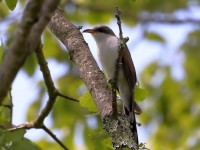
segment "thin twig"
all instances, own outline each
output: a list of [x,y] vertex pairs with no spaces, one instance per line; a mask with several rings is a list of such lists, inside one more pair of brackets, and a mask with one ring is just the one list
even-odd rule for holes
[[122,52],[124,48],[123,39],[123,35],[121,25],[121,18],[120,20],[121,11],[117,8],[119,7],[116,7],[116,11],[115,16],[117,19],[117,23],[119,27],[119,36],[118,51],[118,57],[116,61],[115,70],[113,78],[111,82],[112,90],[112,103],[113,111],[113,115],[116,116],[118,112],[117,111],[117,104],[116,99],[117,101],[117,95],[116,91],[117,91],[118,80],[119,72],[121,65],[122,56]]
[[26,123],[16,126],[15,126],[11,128],[7,129],[7,131],[13,131],[21,129],[26,129],[37,128],[35,127],[34,126],[34,122],[26,122]]
[[[24,128],[25,129],[37,128],[38,129],[44,129],[58,144],[66,150],[68,150],[68,149],[53,133],[43,124],[44,120],[50,112],[55,104],[56,98],[59,95],[63,95],[64,98],[64,95],[59,93],[55,87],[53,81],[51,77],[50,71],[45,60],[44,53],[43,55],[42,48],[42,44],[40,43],[35,51],[37,60],[40,67],[40,69],[43,75],[44,80],[48,93],[49,99],[46,104],[45,106],[34,121],[25,123],[26,124],[22,124],[16,127],[11,128],[7,131],[12,131]],[[67,97],[66,95],[65,97]]]
[[58,91],[57,94],[59,96],[72,101],[78,102],[80,101],[76,99],[65,95],[63,94]]
[[35,51],[37,60],[40,67],[41,72],[42,72],[45,84],[48,92],[49,100],[48,100],[46,105],[45,106],[42,110],[38,117],[36,118],[35,123],[41,124],[52,109],[56,100],[57,95],[57,91],[54,85],[53,81],[51,77],[50,71],[47,65],[47,61],[46,63],[44,55],[42,51],[42,46],[40,43],[38,47]]
[[60,146],[64,148],[64,150],[68,150],[68,148],[57,138],[55,134],[52,133],[54,132],[52,132],[44,125],[43,124],[42,129],[50,135]]

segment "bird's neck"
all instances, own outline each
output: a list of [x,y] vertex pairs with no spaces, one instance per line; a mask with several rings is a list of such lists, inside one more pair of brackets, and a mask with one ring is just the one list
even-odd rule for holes
[[116,48],[116,47],[118,44],[118,38],[115,36],[103,34],[99,34],[99,35],[94,36],[94,38],[96,42],[97,46],[100,52],[101,51],[107,51],[114,48],[115,50]]

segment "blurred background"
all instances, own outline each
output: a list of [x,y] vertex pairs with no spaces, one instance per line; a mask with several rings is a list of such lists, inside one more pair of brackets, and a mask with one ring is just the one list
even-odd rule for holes
[[[148,91],[149,95],[145,100],[139,103],[144,113],[136,118],[141,125],[138,129],[139,139],[140,143],[146,143],[146,147],[152,150],[200,150],[200,144],[200,69],[199,65],[200,55],[200,0],[125,0],[62,0],[60,6],[64,11],[65,17],[77,26],[83,26],[83,29],[91,28],[98,24],[103,24],[109,26],[118,36],[118,28],[115,17],[115,7],[118,6],[122,12],[122,17],[123,36],[129,37],[128,46],[132,56],[135,65],[140,86]],[[46,118],[45,123],[67,146],[71,150],[103,150],[111,149],[110,141],[107,134],[102,129],[102,124],[98,114],[89,112],[86,108],[81,107],[78,103],[69,101],[62,98],[58,98],[53,110],[50,115]],[[33,52],[29,57],[13,83],[12,92],[14,106],[13,109],[13,124],[18,125],[27,121],[33,120],[44,105],[48,97],[42,77]],[[70,60],[65,47],[46,29],[44,33],[42,39],[44,45],[43,50],[55,84],[58,89],[63,93],[74,98],[79,98],[87,90],[79,75],[77,68]],[[21,17],[26,4],[25,0],[19,0],[15,9],[10,11],[4,1],[0,2],[0,29],[1,47],[8,48],[13,39],[13,35]],[[56,143],[43,131],[31,129],[26,132],[25,137],[31,140],[42,149],[49,150],[53,150],[60,149],[60,146]],[[96,54],[96,45],[90,34],[84,34],[84,38],[88,43],[91,51],[99,64]]]

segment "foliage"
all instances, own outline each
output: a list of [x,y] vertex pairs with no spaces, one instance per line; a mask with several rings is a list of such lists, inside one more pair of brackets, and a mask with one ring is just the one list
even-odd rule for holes
[[138,101],[142,101],[146,99],[144,98],[147,98],[149,94],[147,90],[144,89],[139,87],[140,86],[136,86],[135,91],[135,100]]
[[[177,40],[178,44],[175,56],[169,56],[165,54],[169,51],[170,45],[161,52],[160,58],[150,62],[144,69],[139,77],[143,89],[136,88],[135,98],[142,103],[143,114],[138,116],[147,136],[146,147],[153,150],[165,150],[183,149],[198,150],[200,146],[199,130],[200,100],[199,90],[200,86],[200,71],[199,67],[200,51],[200,31],[198,26],[190,25],[191,29],[188,34],[186,39],[181,42]],[[80,104],[59,98],[50,116],[52,125],[51,128],[54,131],[59,131],[61,139],[70,150],[77,149],[87,149],[91,150],[110,149],[111,142],[103,129],[100,117],[94,113],[96,110],[95,106],[82,81],[76,68],[69,58],[65,49],[55,37],[46,29],[42,38],[44,45],[43,50],[47,61],[54,61],[63,66],[63,72],[54,81],[58,89],[67,95],[71,97],[79,98]],[[118,6],[122,11],[122,15],[123,23],[133,28],[139,26],[142,28],[137,30],[145,31],[144,39],[156,45],[166,45],[170,44],[165,38],[165,34],[161,33],[157,27],[162,26],[163,22],[155,23],[155,20],[164,18],[167,23],[168,18],[179,19],[177,13],[184,10],[188,13],[191,8],[199,8],[200,0],[176,0],[172,1],[166,0],[158,1],[160,0],[105,0],[75,0],[71,1],[67,0],[63,0],[60,5],[65,11],[65,16],[74,23],[79,24],[106,24],[113,20],[115,6]],[[4,2],[0,2],[0,17],[1,23],[5,26],[0,31],[5,50],[9,46],[12,41],[12,36],[20,19],[18,15],[19,10],[15,9],[17,2],[20,9],[25,7],[24,1],[10,0]],[[42,149],[60,149],[57,143],[53,142],[46,136],[35,142],[40,148],[34,145],[27,139],[23,138],[25,130],[21,130],[14,132],[7,132],[0,129],[0,148],[7,146],[16,146],[15,149],[31,149],[35,150]],[[37,95],[35,95],[35,100],[29,108],[27,114],[27,120],[33,120],[37,115],[45,100],[46,90],[43,82],[38,80],[37,85]],[[35,75],[38,70],[37,64],[33,53],[27,60],[22,69],[31,79]],[[183,78],[177,80],[173,75],[175,66],[179,55],[183,56],[181,67],[183,70]],[[2,112],[0,115],[0,122],[10,120],[9,116],[1,116]],[[168,26],[178,28],[184,24],[174,25],[169,21]],[[168,59],[170,63],[163,64],[161,55]],[[153,25],[154,31],[148,31],[148,25]],[[0,48],[0,62],[3,54],[2,45]],[[20,100],[16,97],[12,97],[14,101]],[[144,19],[150,20],[147,25]],[[78,144],[77,139],[83,143]],[[155,19],[152,23],[150,19]],[[172,36],[176,36],[175,32]],[[147,96],[147,100],[143,101]],[[92,115],[89,111],[93,111]],[[1,113],[3,108],[0,108]],[[14,11],[10,12],[9,9]]]
[[98,111],[96,106],[93,100],[92,99],[91,95],[90,95],[89,91],[88,91],[84,93],[84,95],[79,98],[80,102],[80,105],[87,108],[89,110],[87,111],[93,112],[97,112]]
[[35,150],[39,150],[41,149],[37,146],[31,143],[31,141],[23,137],[25,133],[25,130],[23,129],[18,130],[14,131],[10,131],[10,132],[3,130],[0,129],[0,149],[3,150],[20,150],[24,149]]
[[2,62],[4,52],[2,42],[1,40],[0,53],[0,65]]
[[17,0],[5,0],[5,1],[7,5],[10,10],[14,10],[16,6],[17,2]]

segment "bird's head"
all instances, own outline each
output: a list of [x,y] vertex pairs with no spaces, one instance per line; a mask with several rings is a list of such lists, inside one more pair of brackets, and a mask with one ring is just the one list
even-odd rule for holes
[[99,25],[97,26],[96,26],[92,29],[87,29],[82,32],[84,33],[88,33],[92,34],[92,35],[96,41],[102,40],[107,38],[111,36],[116,36],[114,32],[108,27],[103,25]]

